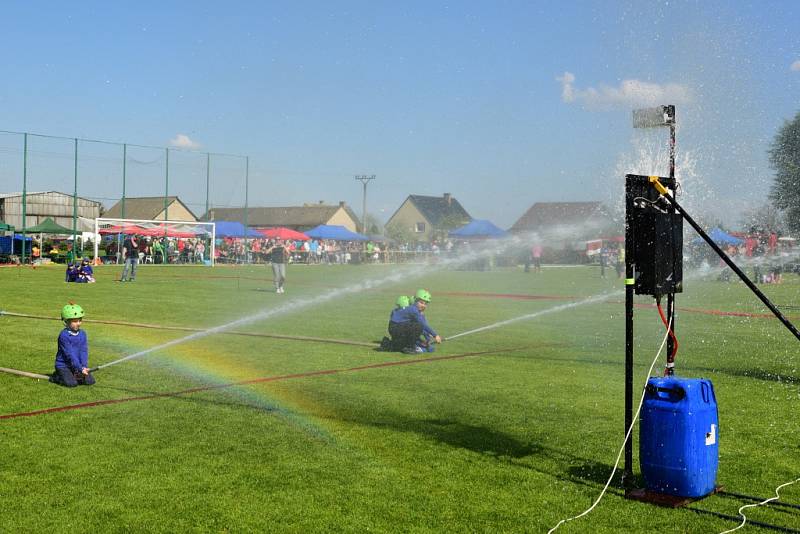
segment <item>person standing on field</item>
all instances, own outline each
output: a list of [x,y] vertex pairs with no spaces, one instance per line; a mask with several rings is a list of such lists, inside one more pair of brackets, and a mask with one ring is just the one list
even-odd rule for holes
[[273,280],[276,292],[280,294],[284,293],[284,284],[286,276],[286,265],[289,255],[289,251],[281,239],[276,239],[275,243],[264,252],[269,256],[273,272]]
[[[139,242],[136,235],[132,235],[125,239],[123,247],[124,266],[120,281],[123,282],[128,281],[133,282],[135,280],[139,258]],[[128,278],[129,269],[130,271],[130,277]]]

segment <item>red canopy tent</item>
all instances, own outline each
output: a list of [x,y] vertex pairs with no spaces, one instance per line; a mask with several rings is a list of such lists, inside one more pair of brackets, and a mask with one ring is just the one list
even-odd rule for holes
[[182,238],[187,238],[196,237],[196,233],[183,231],[170,227],[164,228],[163,226],[159,227],[153,227],[147,228],[135,225],[125,225],[123,226],[116,226],[100,229],[98,233],[105,234],[119,234],[136,235],[156,237],[164,236]]
[[143,228],[133,225],[127,225],[123,226],[114,226],[106,228],[100,228],[99,231],[100,234],[136,234],[141,232]]
[[276,238],[286,240],[301,240],[305,241],[310,239],[310,237],[303,233],[284,227],[277,227],[275,228],[271,228],[257,229],[256,231],[268,238]]

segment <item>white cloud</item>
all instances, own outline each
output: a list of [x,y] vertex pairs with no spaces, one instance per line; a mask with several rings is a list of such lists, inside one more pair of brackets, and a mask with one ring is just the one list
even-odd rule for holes
[[197,149],[201,147],[201,144],[194,141],[184,134],[177,134],[174,138],[170,140],[170,144],[175,147],[189,149]]
[[556,78],[562,85],[562,100],[567,103],[580,102],[586,109],[597,110],[603,110],[621,107],[633,107],[650,106],[664,104],[685,104],[691,100],[691,95],[689,89],[683,85],[671,83],[663,85],[637,80],[623,80],[618,87],[613,87],[602,85],[598,88],[590,87],[583,89],[574,87],[575,75],[566,71],[562,76]]
[[797,60],[793,62],[790,67],[790,70],[795,71],[800,71],[800,60]]

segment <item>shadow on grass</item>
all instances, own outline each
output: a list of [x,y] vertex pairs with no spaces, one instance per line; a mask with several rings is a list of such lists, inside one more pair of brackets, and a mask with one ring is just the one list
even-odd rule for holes
[[[565,472],[571,480],[579,480],[590,483],[605,485],[611,473],[613,467],[609,464],[592,460],[585,460],[582,464],[570,466]],[[621,487],[622,466],[619,466],[615,474],[612,482],[612,486]],[[632,482],[634,487],[643,487],[644,481],[641,475],[634,475]]]
[[783,383],[790,385],[798,384],[800,381],[797,377],[790,375],[770,372],[762,369],[721,369],[701,368],[697,370],[718,374],[724,374],[735,377],[748,378],[764,381]]
[[[397,413],[389,414],[384,413],[380,421],[364,419],[347,419],[352,423],[403,432],[412,432],[452,447],[467,450],[503,461],[522,469],[527,469],[576,484],[594,488],[605,485],[612,470],[612,465],[572,454],[566,449],[558,449],[519,439],[506,433],[487,427],[441,418],[416,419],[405,417]],[[609,492],[616,495],[623,495],[620,467],[616,473]],[[633,481],[638,487],[643,482],[637,478]],[[565,466],[562,470],[554,465]]]
[[541,453],[541,449],[537,444],[525,443],[505,433],[484,427],[440,419],[427,419],[423,420],[404,420],[398,429],[415,432],[424,435],[451,446],[493,456],[513,458],[521,458]]
[[[574,455],[563,449],[558,449],[522,440],[504,432],[482,426],[441,418],[415,419],[396,414],[384,414],[380,421],[349,419],[352,423],[401,432],[411,432],[450,446],[488,456],[523,469],[528,469],[576,484],[592,487],[605,485],[612,469],[611,465]],[[282,407],[231,400],[205,398],[197,395],[169,394],[136,388],[102,385],[94,388],[124,392],[133,395],[160,395],[185,402],[233,408],[243,408],[260,412],[270,412],[276,415],[288,415]],[[609,492],[621,496],[621,468],[616,474]],[[567,465],[566,469],[549,468],[552,464]],[[642,482],[638,476],[634,481],[635,487],[641,487]]]

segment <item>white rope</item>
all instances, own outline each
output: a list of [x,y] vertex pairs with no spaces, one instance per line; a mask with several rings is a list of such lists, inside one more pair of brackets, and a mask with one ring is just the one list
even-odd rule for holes
[[770,502],[780,499],[779,491],[785,487],[800,482],[800,477],[792,481],[787,482],[779,486],[775,489],[775,496],[755,504],[749,504],[741,506],[738,510],[739,515],[742,517],[741,523],[733,529],[725,530],[719,534],[727,534],[735,531],[741,528],[745,525],[747,518],[743,511],[744,509],[748,508],[761,506]]
[[[561,520],[547,532],[551,534],[562,525],[570,521],[581,518],[591,512],[599,503],[608,489],[615,474],[626,443],[629,438],[638,418],[644,399],[647,390],[643,387],[641,397],[635,414],[630,426],[627,431],[621,446],[611,473],[603,489],[600,494],[591,506],[583,512],[575,516]],[[648,380],[669,336],[671,329],[671,319],[670,321],[665,336],[654,359],[653,360],[646,376]],[[645,387],[648,384],[646,380]]]

